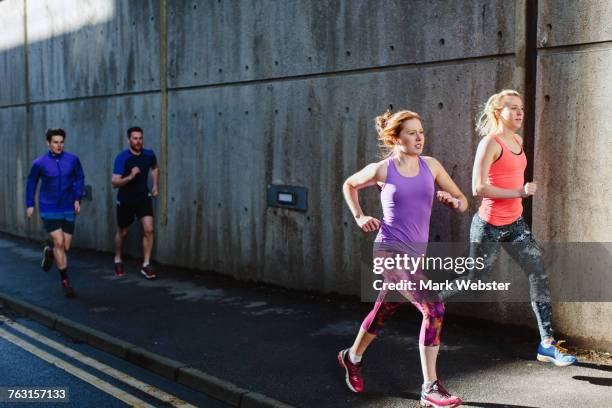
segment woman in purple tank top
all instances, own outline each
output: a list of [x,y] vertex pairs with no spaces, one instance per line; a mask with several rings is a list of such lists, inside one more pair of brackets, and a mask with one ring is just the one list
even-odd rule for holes
[[[358,226],[365,232],[378,231],[375,244],[377,251],[399,246],[410,256],[419,256],[425,251],[429,235],[430,218],[436,183],[441,189],[435,196],[439,202],[463,213],[468,208],[467,200],[440,163],[433,157],[421,156],[425,140],[420,116],[414,112],[403,110],[393,114],[389,111],[375,120],[381,146],[386,156],[384,160],[370,164],[347,179],[343,187],[344,196]],[[421,394],[421,403],[426,406],[443,407],[454,407],[461,404],[461,399],[450,394],[438,380],[436,372],[436,360],[439,348],[444,304],[421,296],[418,291],[400,292],[406,298],[401,301],[389,301],[390,293],[386,290],[381,290],[372,310],[365,318],[352,347],[339,352],[338,361],[345,370],[347,386],[354,392],[362,392],[363,380],[360,372],[362,355],[385,323],[407,299],[424,315],[419,340],[419,347],[424,381]],[[359,204],[358,191],[369,186],[378,186],[383,210],[382,221],[365,214]],[[423,273],[419,270],[411,276],[415,279],[424,279]]]

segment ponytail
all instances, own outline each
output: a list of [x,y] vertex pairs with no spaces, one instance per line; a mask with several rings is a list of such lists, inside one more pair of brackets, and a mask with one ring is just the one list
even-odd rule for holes
[[503,108],[503,97],[511,95],[521,97],[521,95],[515,90],[506,89],[491,96],[483,107],[479,115],[475,129],[478,134],[483,137],[496,132],[499,128],[500,123],[495,114],[495,111]]
[[393,113],[388,110],[384,114],[380,115],[375,118],[375,125],[378,135],[379,145],[382,157],[389,157],[394,154],[396,147],[396,142],[400,132],[403,122],[407,120],[414,119],[422,120],[420,116],[416,113],[408,110],[403,110]]

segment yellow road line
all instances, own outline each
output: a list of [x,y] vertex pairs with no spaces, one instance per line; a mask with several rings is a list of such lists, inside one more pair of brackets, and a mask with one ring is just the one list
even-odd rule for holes
[[94,359],[67,347],[32,330],[0,314],[0,322],[4,322],[7,326],[48,346],[88,366],[100,371],[137,389],[155,398],[178,408],[196,408],[196,407],[176,397],[126,374],[116,369]]
[[12,343],[51,364],[56,366],[82,380],[88,383],[114,397],[134,407],[153,408],[153,406],[122,390],[63,360],[43,350],[12,334],[1,328],[0,329],[0,337]]

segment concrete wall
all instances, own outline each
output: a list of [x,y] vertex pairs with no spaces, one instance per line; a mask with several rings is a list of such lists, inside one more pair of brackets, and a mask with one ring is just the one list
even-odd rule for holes
[[208,0],[197,2],[168,2],[169,70],[169,86],[194,86],[322,73],[331,74],[341,71],[448,60],[513,53],[513,35],[514,7],[506,2],[481,0],[469,2],[383,0],[379,1],[358,0],[346,1],[280,1],[270,0],[248,1],[229,1]]
[[[293,287],[353,292],[357,291],[359,264],[371,255],[370,243],[355,228],[351,215],[343,205],[340,187],[344,179],[357,169],[377,159],[377,141],[372,128],[372,113],[387,108],[379,100],[398,106],[410,106],[423,113],[425,123],[432,135],[429,139],[429,151],[439,157],[465,186],[468,181],[468,163],[460,154],[470,157],[477,141],[470,130],[473,105],[487,95],[475,87],[483,69],[496,74],[484,79],[493,88],[511,79],[513,62],[510,57],[482,62],[463,62],[440,66],[413,67],[385,72],[340,75],[282,82],[175,91],[170,93],[169,160],[181,160],[181,166],[169,165],[170,203],[181,207],[170,212],[167,231],[161,234],[156,254],[186,265],[198,265],[208,268],[233,271],[242,278],[260,279]],[[306,214],[266,207],[266,183],[305,185],[309,191],[309,210]],[[437,207],[433,235],[458,240],[466,233],[467,217],[457,217]],[[466,105],[438,107],[438,101],[447,101],[446,90],[450,87],[457,89],[458,94],[471,95]],[[365,204],[369,211],[379,212],[376,194],[371,191]],[[459,124],[451,132],[437,119],[441,115]],[[184,246],[176,248],[170,244],[179,235]],[[410,91],[418,81],[427,84],[415,92]],[[459,154],[454,157],[444,157],[444,152],[451,149]],[[192,131],[201,136],[194,140]]]
[[23,0],[16,0],[11,2],[0,2],[0,27],[2,27],[2,35],[0,35],[0,77],[2,80],[2,85],[0,91],[0,106],[16,105],[25,103],[26,86],[24,52],[22,46],[25,40],[24,15],[24,5]]
[[[45,2],[27,1],[28,31],[36,31],[36,38],[43,39],[28,44],[30,98],[32,102],[40,102],[126,93],[138,93],[159,90],[159,3],[153,0],[119,1],[88,1],[63,0]],[[83,16],[82,26],[75,31],[75,16]],[[97,16],[109,14],[107,18],[93,24],[89,20]]]
[[[608,1],[571,2],[539,1],[538,56],[535,175],[541,182],[542,193],[536,199],[534,205],[534,231],[540,239],[553,242],[612,242],[612,188],[608,181],[612,176],[612,139],[609,134],[610,108],[612,101],[612,3]],[[598,344],[601,348],[612,349],[612,307],[610,303],[556,303],[555,324],[577,342],[584,344]],[[552,280],[564,281],[559,271],[549,271]],[[578,270],[571,273],[582,273]]]
[[[95,200],[84,203],[75,245],[111,251],[114,228],[114,193],[109,184],[113,157],[125,146],[124,130],[135,123],[144,127],[146,143],[165,161],[168,183],[157,206],[158,214],[167,214],[167,224],[158,216],[155,259],[163,263],[214,270],[241,278],[270,282],[293,288],[359,294],[359,273],[370,269],[371,239],[358,232],[340,194],[343,179],[379,156],[372,118],[389,107],[408,108],[422,113],[427,136],[426,153],[438,158],[464,191],[469,194],[472,160],[478,140],[473,131],[478,106],[494,91],[508,87],[523,89],[525,32],[520,20],[524,1],[482,0],[469,1],[254,1],[62,1],[44,2],[0,1],[0,24],[11,28],[12,38],[32,33],[26,47],[0,36],[0,140],[11,152],[2,159],[0,229],[35,238],[43,237],[38,221],[25,221],[22,203],[24,180],[32,159],[45,151],[43,136],[45,127],[62,126],[68,130],[67,149],[80,155]],[[602,132],[609,74],[610,5],[592,1],[588,7],[564,7],[540,1],[537,94],[536,176],[550,181],[548,161],[558,145],[546,142],[571,126],[590,115],[590,166],[579,169],[586,176],[608,170],[602,150],[611,146]],[[551,204],[548,198],[557,194],[543,186],[534,209],[534,229],[541,238],[609,240],[609,208],[604,201],[584,201],[589,214],[587,235],[577,235],[576,218],[549,206],[575,207],[583,195],[573,190]],[[266,186],[271,183],[305,186],[309,191],[308,213],[266,207]],[[434,205],[431,240],[466,241],[470,219]],[[506,322],[526,313],[527,305],[501,304],[483,310],[456,307],[456,311]],[[579,335],[584,328],[572,323],[578,306],[558,306],[558,325],[563,333]],[[369,213],[380,214],[376,192],[365,192],[362,203]],[[137,234],[133,234],[127,250],[136,256],[140,250]],[[568,142],[562,149],[562,157],[574,157],[577,147]],[[567,96],[579,103],[578,108],[568,112]],[[591,339],[604,347],[603,331]],[[569,78],[577,78],[576,89],[566,87]],[[604,43],[587,46],[586,54],[579,44],[596,41]],[[611,313],[609,305],[599,305],[597,311]],[[74,16],[83,16],[82,24],[75,24]],[[577,19],[575,29],[563,29]],[[587,181],[584,190],[595,192]],[[160,40],[168,47],[160,51]],[[168,144],[162,136],[167,128]]]

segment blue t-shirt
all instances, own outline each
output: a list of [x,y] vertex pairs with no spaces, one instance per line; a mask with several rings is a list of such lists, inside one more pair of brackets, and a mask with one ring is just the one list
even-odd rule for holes
[[128,149],[124,150],[116,157],[113,169],[113,173],[123,177],[128,176],[131,172],[132,168],[137,167],[140,169],[140,173],[131,181],[122,187],[118,188],[117,201],[122,203],[140,201],[144,199],[149,195],[148,182],[148,177],[149,171],[157,166],[156,156],[152,150],[142,148],[140,155],[135,155]]

